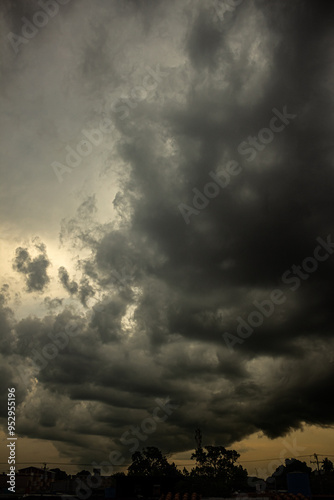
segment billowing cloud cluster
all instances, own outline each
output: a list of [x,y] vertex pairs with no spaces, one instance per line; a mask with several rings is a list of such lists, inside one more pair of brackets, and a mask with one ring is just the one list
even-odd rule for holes
[[71,295],[77,293],[78,289],[78,285],[74,280],[70,281],[69,275],[66,269],[62,266],[61,266],[58,271],[59,279],[63,285],[64,287]]
[[[102,184],[84,183],[84,199],[75,214],[62,219],[60,241],[77,255],[76,267],[80,282],[63,266],[59,267],[59,279],[68,293],[65,298],[45,298],[48,311],[43,318],[32,314],[19,320],[3,303],[3,371],[4,379],[21,387],[20,433],[54,441],[62,454],[85,460],[106,460],[110,449],[118,449],[128,457],[131,450],[123,438],[152,414],[157,398],[169,398],[178,408],[150,434],[141,431],[140,445],[154,444],[169,452],[192,449],[194,429],[200,425],[207,442],[228,445],[258,430],[274,438],[306,424],[333,425],[333,403],[329,397],[334,373],[334,320],[331,296],[334,275],[333,188],[332,128],[333,78],[329,61],[332,7],[329,3],[244,1],[223,15],[218,2],[123,2],[115,7],[104,1],[93,13],[85,0],[79,8],[93,19],[81,34],[75,16],[80,15],[74,6],[66,14],[74,23],[71,39],[78,58],[68,87],[74,92],[78,81],[90,89],[94,118],[98,111],[115,124],[114,142],[101,162],[91,163],[103,179],[116,172],[119,187],[109,200]],[[14,268],[25,276],[28,291],[43,291],[48,283],[46,249],[40,245],[40,254],[33,259],[26,248],[17,247]],[[113,29],[119,22],[127,32],[127,42],[120,53],[113,52]],[[118,95],[111,93],[110,81],[121,90]],[[138,58],[143,61],[139,71],[132,69]]]
[[43,292],[47,286],[50,280],[47,274],[47,270],[50,264],[46,252],[46,246],[42,243],[38,243],[34,246],[41,252],[35,258],[31,258],[29,252],[26,248],[18,247],[15,253],[15,258],[13,264],[13,268],[18,272],[24,275],[27,289],[28,292]]

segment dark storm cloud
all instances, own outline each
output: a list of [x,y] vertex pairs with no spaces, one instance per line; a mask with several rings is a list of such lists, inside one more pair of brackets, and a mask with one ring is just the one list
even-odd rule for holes
[[94,296],[95,292],[93,287],[90,284],[87,278],[85,278],[81,280],[80,284],[79,295],[81,303],[85,306],[87,305],[87,299]]
[[74,280],[70,281],[70,278],[68,272],[63,266],[58,269],[58,274],[60,282],[62,283],[64,287],[71,295],[77,293],[78,289],[78,285]]
[[102,309],[95,312],[91,323],[92,328],[96,328],[99,335],[103,343],[107,343],[111,341],[117,340],[121,338],[122,334],[121,320],[126,311],[126,307],[127,303],[119,297],[112,301],[103,304]]
[[83,306],[87,307],[87,300],[95,295],[95,290],[91,285],[87,277],[83,277],[80,281],[80,287],[77,282],[73,280],[71,282],[68,271],[62,266],[58,270],[58,275],[60,281],[71,296],[78,295],[80,301]]
[[[301,421],[320,422],[322,410],[306,418],[314,394],[312,387],[306,388],[302,399],[290,408],[287,419],[272,419],[275,398],[279,387],[276,382],[272,397],[261,381],[249,386],[236,380],[251,377],[244,363],[261,355],[279,359],[284,356],[302,370],[297,359],[311,358],[310,345],[318,341],[319,361],[324,355],[322,347],[332,336],[332,311],[326,299],[333,272],[333,263],[330,259],[293,294],[281,280],[284,272],[313,253],[317,237],[328,233],[331,223],[333,173],[327,159],[316,145],[330,138],[328,103],[321,93],[321,76],[314,75],[310,58],[316,60],[318,52],[306,42],[307,51],[302,41],[305,33],[311,28],[308,10],[316,8],[309,3],[301,13],[274,5],[287,20],[287,33],[278,32],[276,38],[270,34],[271,13],[248,5],[242,6],[236,15],[247,41],[236,54],[226,40],[208,30],[210,19],[201,12],[191,28],[187,48],[195,66],[204,65],[209,51],[211,75],[201,84],[200,76],[195,75],[188,107],[168,111],[169,132],[177,143],[179,156],[164,159],[159,148],[163,143],[154,121],[146,120],[140,109],[133,111],[133,121],[126,123],[123,158],[132,165],[131,177],[125,188],[133,213],[129,232],[109,231],[96,247],[95,259],[89,262],[100,284],[110,282],[119,254],[129,255],[134,265],[131,275],[135,286],[142,288],[135,314],[138,329],[146,332],[158,360],[164,345],[181,338],[189,342],[202,342],[224,352],[226,347],[221,336],[226,330],[235,333],[238,315],[245,316],[254,308],[253,300],[260,295],[263,301],[273,289],[281,287],[287,293],[288,301],[245,342],[235,347],[236,354],[225,353],[220,364],[207,364],[199,354],[195,361],[187,362],[187,353],[174,363],[174,354],[168,356],[168,378],[192,382],[194,377],[204,385],[213,380],[235,380],[235,399],[229,392],[228,403],[223,390],[212,406],[220,423],[210,435],[214,435],[222,421],[227,432],[224,438],[230,442],[260,428],[270,436],[277,436],[299,426]],[[209,179],[208,172],[218,167],[222,160],[235,159],[243,166],[243,173],[186,226],[177,208],[179,201],[192,202],[192,187],[202,188]],[[272,144],[251,163],[238,152],[238,144],[268,125],[274,107],[282,111],[285,105],[297,117],[281,135],[276,135]],[[258,61],[250,62],[248,42],[256,48],[256,36],[266,37],[268,44],[260,46],[259,58],[268,59],[263,76]],[[262,96],[253,90],[251,109],[242,98],[250,81],[258,79],[262,89]],[[214,88],[214,77],[225,57],[227,89]],[[329,385],[333,367],[327,357],[324,373],[315,375],[316,384]],[[241,396],[246,403],[245,411],[239,415],[237,425],[231,422],[236,402]],[[315,287],[322,298],[316,306],[312,292]],[[291,394],[297,394],[302,377],[291,387]],[[251,30],[246,21],[248,15],[259,32]],[[307,143],[312,138],[313,157],[311,161]],[[290,37],[294,39],[292,54],[286,41]],[[185,400],[191,399],[191,389],[184,389]],[[144,127],[139,131],[135,122],[143,119]],[[228,27],[236,37],[236,26],[230,22]],[[320,58],[324,47],[318,40]],[[253,411],[256,392],[259,399]],[[197,150],[189,151],[196,141]],[[160,293],[154,293],[153,282]],[[207,418],[203,409],[203,422]]]
[[[109,110],[118,132],[117,147],[102,169],[104,175],[111,167],[127,169],[113,200],[99,202],[98,194],[88,194],[75,213],[61,222],[61,242],[74,252],[84,249],[86,255],[76,262],[82,277],[74,281],[64,267],[59,268],[61,281],[66,290],[86,308],[64,307],[57,315],[52,308],[46,317],[28,316],[14,323],[15,344],[6,336],[4,345],[38,381],[33,398],[27,400],[21,427],[26,435],[56,440],[62,453],[71,445],[79,457],[88,458],[91,435],[108,441],[100,449],[98,440],[93,446],[95,456],[105,461],[108,446],[120,447],[119,436],[151,414],[156,398],[171,397],[180,408],[143,443],[154,444],[175,452],[192,448],[194,428],[201,426],[207,442],[228,445],[260,430],[271,437],[281,436],[305,422],[322,426],[333,424],[332,401],[326,397],[333,380],[333,316],[331,300],[333,284],[334,257],[330,255],[293,290],[282,276],[314,253],[318,238],[334,233],[333,218],[332,106],[333,98],[328,50],[332,34],[329,20],[334,8],[328,3],[303,2],[244,2],[222,19],[216,16],[213,2],[206,8],[194,2],[194,14],[189,13],[178,52],[183,70],[177,71],[161,57],[161,68],[166,74],[157,91],[168,96],[172,85],[179,99],[141,101],[131,108],[126,120]],[[105,48],[106,27],[100,18],[94,29],[101,34],[91,40],[78,67],[90,90],[104,85],[103,67],[110,74],[118,73]],[[252,334],[229,350],[222,336],[226,332],[236,335],[239,317],[245,320],[254,309],[254,301],[266,301],[274,289],[281,289],[286,299]],[[178,207],[182,203],[193,206],[194,188],[202,194],[213,170],[218,176],[229,160],[236,160],[242,169],[220,193],[186,223]],[[42,289],[46,286],[48,261],[43,246],[34,260],[27,248],[17,248],[15,269],[26,276],[29,291]],[[131,21],[144,22],[143,12],[149,13],[143,28],[148,38],[163,6],[131,2],[124,8]],[[274,109],[285,112],[296,116],[265,145],[259,132],[270,125]],[[116,215],[112,222],[99,222],[97,217],[101,209],[106,220],[114,207]],[[76,335],[65,334],[70,320],[77,323]],[[246,142],[255,156],[251,161],[241,144]],[[4,316],[4,331],[9,331],[8,316]]]
[[6,299],[5,294],[1,293],[0,296],[0,329],[1,333],[0,342],[1,349],[0,350],[2,354],[6,354],[11,353],[13,348],[14,342],[14,338],[12,330],[15,324],[13,311],[8,307],[6,305]]
[[200,70],[204,67],[212,68],[217,62],[217,52],[222,44],[222,33],[217,28],[214,23],[212,12],[203,8],[199,13],[197,19],[191,29],[188,42],[188,46],[189,56],[195,66]]
[[0,366],[0,387],[1,391],[0,400],[0,418],[5,420],[4,422],[7,427],[8,414],[7,410],[8,388],[15,388],[17,401],[21,402],[25,399],[27,390],[25,386],[17,383],[18,379],[17,371],[18,361],[17,357],[15,356],[16,350],[16,341],[15,329],[16,323],[14,313],[7,305],[5,295],[0,293]]
[[18,247],[16,250],[16,255],[13,264],[13,269],[22,274],[25,275],[25,279],[28,292],[35,292],[33,291],[43,292],[50,280],[49,276],[47,274],[47,270],[50,264],[46,253],[46,249],[44,243],[36,243],[35,248],[42,253],[32,259],[26,248]]
[[[327,22],[322,22],[322,15],[316,15],[316,26],[312,25],[312,12],[318,8],[309,1],[298,11],[275,2],[274,9],[287,22],[272,33],[273,14],[261,4],[244,4],[235,15],[235,23],[227,23],[228,33],[239,41],[237,27],[241,29],[246,42],[236,51],[227,38],[208,30],[210,19],[202,11],[191,28],[187,48],[195,66],[209,64],[207,50],[212,58],[210,77],[201,83],[200,75],[195,76],[187,108],[168,110],[169,132],[178,145],[179,155],[169,159],[161,158],[159,131],[135,109],[134,119],[144,119],[145,127],[139,131],[134,122],[126,122],[123,158],[132,165],[131,179],[126,187],[132,208],[131,242],[142,256],[136,259],[135,283],[144,288],[135,315],[137,322],[149,335],[153,348],[166,343],[171,335],[179,335],[189,340],[209,342],[217,346],[226,330],[235,333],[238,315],[246,316],[254,308],[253,301],[259,293],[263,301],[274,288],[282,288],[288,295],[287,303],[243,344],[237,347],[246,359],[263,355],[296,360],[307,355],[307,343],[317,341],[323,346],[332,336],[332,311],[326,298],[333,279],[333,261],[329,258],[293,295],[282,279],[283,273],[313,254],[317,236],[327,236],[331,228],[333,171],[327,155],[322,153],[322,145],[330,143],[331,121],[329,112],[332,95],[322,92],[323,76],[313,70],[315,62],[324,58],[325,41],[329,34]],[[243,166],[242,173],[186,226],[177,208],[178,201],[192,202],[194,186],[203,192],[203,186],[210,180],[208,173],[223,161],[235,159]],[[296,117],[282,133],[275,136],[272,145],[261,149],[252,164],[238,149],[240,143],[269,125],[274,107],[282,112],[285,106]],[[104,236],[96,255],[96,268],[105,273],[114,256],[113,243],[117,235]],[[158,281],[160,290],[164,287],[167,291],[160,300],[146,289],[147,277]],[[214,86],[214,77],[225,62],[222,77],[228,84],[226,89]],[[297,427],[306,414],[300,405],[300,415],[295,407],[291,426]],[[288,431],[285,422],[275,421],[277,435]],[[329,384],[331,369],[329,358],[325,378]],[[243,97],[252,81],[254,86],[249,92],[248,103]],[[261,427],[271,435],[271,427],[264,422]],[[250,47],[259,54],[250,61]],[[190,154],[189,148],[196,141],[199,147]],[[129,244],[124,237],[123,251],[128,251]],[[314,289],[322,298],[315,304]],[[258,45],[261,36],[267,41]],[[324,63],[322,71],[330,69]],[[305,36],[312,31],[313,37]]]
[[5,0],[1,5],[1,9],[5,19],[6,19],[11,30],[19,35],[21,34],[22,25],[23,25],[22,17],[31,18],[34,13],[38,10],[40,10],[37,1],[31,1],[13,2],[9,0]]

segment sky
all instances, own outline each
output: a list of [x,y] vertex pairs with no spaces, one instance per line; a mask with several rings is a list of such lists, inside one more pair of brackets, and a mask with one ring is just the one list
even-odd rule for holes
[[324,1],[234,0],[98,0],[4,0],[1,4],[2,51],[1,56],[1,226],[0,401],[2,470],[7,470],[7,388],[16,388],[16,462],[57,464],[71,472],[103,463],[108,472],[122,470],[131,459],[131,454],[145,446],[157,446],[180,464],[189,466],[196,428],[202,431],[203,443],[237,449],[247,470],[265,477],[275,468],[271,459],[333,454],[334,317],[332,303],[334,267],[333,188],[333,4]]

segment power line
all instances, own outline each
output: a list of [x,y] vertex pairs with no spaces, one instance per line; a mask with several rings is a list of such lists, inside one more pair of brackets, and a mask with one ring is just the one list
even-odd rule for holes
[[[257,462],[264,461],[281,460],[285,459],[281,457],[275,457],[273,458],[256,459],[252,460],[245,460],[239,459],[238,462],[247,463]],[[292,458],[312,457],[315,455],[313,454],[309,454],[307,455],[301,455],[293,457]],[[192,461],[184,461],[181,459],[179,459],[179,461],[183,461],[183,463],[193,464],[196,462]],[[324,454],[325,455],[319,454],[316,455],[320,456],[324,456],[329,457],[334,456],[334,455]]]
[[[91,463],[68,463],[52,462],[45,461],[41,462],[16,462],[16,465],[25,465],[40,464],[44,465],[45,463],[51,465],[57,465],[76,466],[89,466],[93,467],[94,465]],[[8,465],[8,462],[0,462],[0,466],[1,465],[5,464]],[[132,463],[126,463],[121,465],[129,465]],[[120,465],[113,465],[116,467],[120,467]]]
[[[283,460],[283,457],[277,457],[273,458],[260,459],[250,460],[240,460],[245,463],[252,462],[266,461],[273,460]],[[296,458],[309,457],[314,456],[314,454],[311,454],[307,455],[301,455],[293,457],[291,458]],[[320,454],[317,455],[320,456]],[[329,456],[331,455],[326,455]]]
[[[45,461],[45,460],[43,461],[34,461],[20,462],[16,462],[17,465],[28,465],[37,464],[44,465],[45,463],[51,465],[78,466],[88,466],[93,467],[93,463],[76,463],[54,462]],[[249,460],[239,460],[239,462],[248,463],[277,460],[283,460],[283,457],[275,457],[273,458],[268,458]],[[196,462],[195,460],[191,461],[184,459],[174,459],[185,464],[195,464]],[[299,455],[292,458],[314,457],[314,453],[306,455]],[[131,465],[132,461],[121,465],[117,465],[111,464],[115,467],[121,467]],[[334,457],[334,455],[330,454],[317,454],[317,456]],[[8,462],[0,462],[0,465],[8,465]]]

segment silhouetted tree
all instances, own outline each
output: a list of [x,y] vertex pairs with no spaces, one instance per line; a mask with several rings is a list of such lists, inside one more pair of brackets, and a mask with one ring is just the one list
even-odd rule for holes
[[312,472],[312,485],[313,489],[312,491],[317,493],[324,494],[331,494],[334,490],[334,470],[333,463],[329,458],[324,458],[321,463],[321,467],[320,471],[316,470]]
[[128,468],[128,475],[131,476],[182,476],[181,472],[177,468],[174,462],[170,464],[167,459],[157,447],[147,447],[141,452],[135,452],[132,456],[132,464]]
[[182,473],[184,477],[189,477],[190,475],[189,471],[184,467]]
[[227,450],[222,446],[207,446],[203,448],[197,448],[191,458],[196,460],[196,465],[191,472],[191,476],[201,478],[207,486],[211,483],[210,491],[215,495],[215,490],[222,491],[226,494],[230,494],[234,490],[241,490],[245,488],[247,484],[247,470],[240,465],[236,465],[236,462],[240,456],[235,450]]
[[91,473],[89,471],[83,470],[79,472],[75,475],[78,476],[89,476]]
[[321,465],[321,467],[325,474],[330,474],[334,472],[333,462],[326,457],[322,462]]

